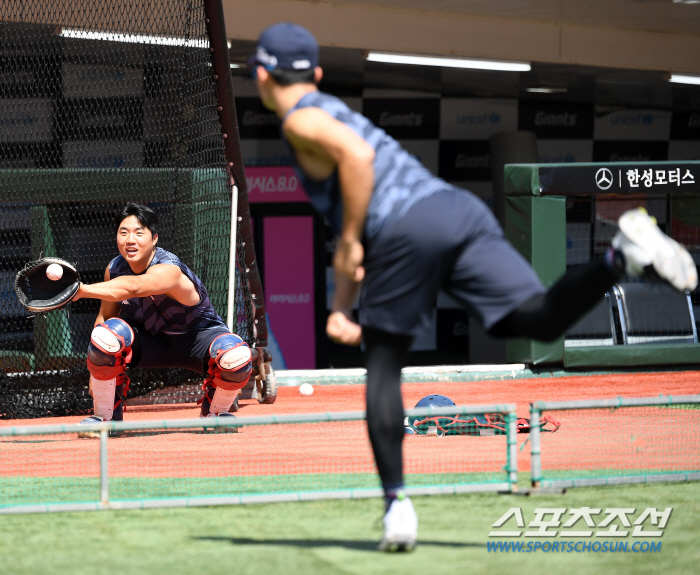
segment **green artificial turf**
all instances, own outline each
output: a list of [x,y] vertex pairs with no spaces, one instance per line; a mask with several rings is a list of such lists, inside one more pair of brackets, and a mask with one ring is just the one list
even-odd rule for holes
[[[700,563],[700,483],[683,483],[576,489],[561,495],[534,495],[529,497],[491,494],[419,497],[413,499],[420,519],[419,546],[412,554],[387,555],[374,550],[381,533],[382,504],[381,500],[329,501],[222,507],[0,516],[0,573],[7,575],[68,574],[73,575],[130,574],[204,575],[213,574],[260,574],[300,575],[338,573],[365,575],[370,574],[470,575],[532,571],[567,575],[612,574],[616,575],[697,574]],[[636,507],[635,519],[645,508],[675,508],[660,542],[661,550],[653,553],[543,553],[496,553],[486,550],[492,524],[512,507],[520,507],[526,522],[533,520],[535,507],[596,508]],[[585,538],[571,541],[595,542],[607,539]],[[626,541],[652,541],[627,537]]]
[[[381,486],[376,473],[321,474],[258,475],[254,476],[158,478],[140,477],[111,477],[109,481],[110,501],[208,497],[213,496],[290,493],[355,489],[376,489]],[[99,478],[63,477],[38,477],[10,476],[0,478],[0,506],[30,505],[39,504],[100,502]],[[501,482],[506,480],[505,472],[483,473],[406,474],[407,484],[411,486],[451,486]]]

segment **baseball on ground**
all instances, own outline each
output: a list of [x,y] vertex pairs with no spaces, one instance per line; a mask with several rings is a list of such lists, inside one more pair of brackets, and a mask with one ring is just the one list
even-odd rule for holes
[[300,395],[305,396],[311,396],[313,393],[313,388],[311,384],[307,383],[302,383],[304,384],[300,385],[299,390]]

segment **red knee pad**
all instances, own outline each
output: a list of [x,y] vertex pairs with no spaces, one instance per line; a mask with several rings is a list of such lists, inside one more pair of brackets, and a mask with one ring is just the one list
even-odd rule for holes
[[210,345],[209,354],[208,381],[225,390],[237,390],[245,386],[251,377],[252,367],[252,355],[249,346],[238,336],[234,334],[222,334],[214,339]]
[[87,366],[90,373],[95,379],[103,381],[113,379],[117,377],[124,372],[126,364],[131,360],[132,354],[130,347],[128,353],[124,356],[115,356],[115,364],[112,366],[105,366],[94,364],[88,356],[87,361]]
[[[243,388],[248,382],[250,378],[252,369],[252,365],[250,363],[247,370],[235,372],[237,381],[229,381],[222,379],[222,371],[215,359],[210,359],[209,362],[208,377],[206,381],[211,383],[217,387],[227,390],[237,390]],[[230,378],[233,372],[226,372]]]

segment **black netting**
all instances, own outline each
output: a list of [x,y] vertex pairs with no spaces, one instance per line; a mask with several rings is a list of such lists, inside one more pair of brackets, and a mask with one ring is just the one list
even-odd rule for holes
[[[100,301],[80,299],[67,310],[30,318],[20,306],[12,289],[13,276],[28,261],[44,255],[61,257],[76,264],[85,283],[101,281],[108,262],[117,255],[113,216],[128,200],[144,203],[156,210],[161,218],[159,246],[177,254],[206,284],[214,307],[225,320],[227,316],[231,198],[202,0],[6,0],[0,4],[0,360],[0,419],[86,413],[91,409],[85,353]],[[138,370],[133,370],[130,396],[199,379],[196,374],[183,370]],[[251,305],[241,247],[237,259],[238,277],[234,318],[237,332],[251,344],[253,338]]]

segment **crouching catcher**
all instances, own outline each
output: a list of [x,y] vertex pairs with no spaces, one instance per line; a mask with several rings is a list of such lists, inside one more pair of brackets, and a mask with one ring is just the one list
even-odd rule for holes
[[232,333],[211,305],[206,288],[201,281],[176,255],[156,246],[158,239],[158,217],[149,207],[130,203],[116,217],[117,244],[120,254],[110,262],[105,272],[104,282],[88,285],[81,283],[73,301],[82,298],[94,298],[102,300],[88,348],[87,366],[90,372],[94,414],[81,422],[86,424],[122,420],[129,383],[128,370],[136,368],[184,368],[204,375],[203,396],[199,402],[201,417],[234,416],[229,413],[241,388],[245,386],[257,367],[257,353],[237,335]]

